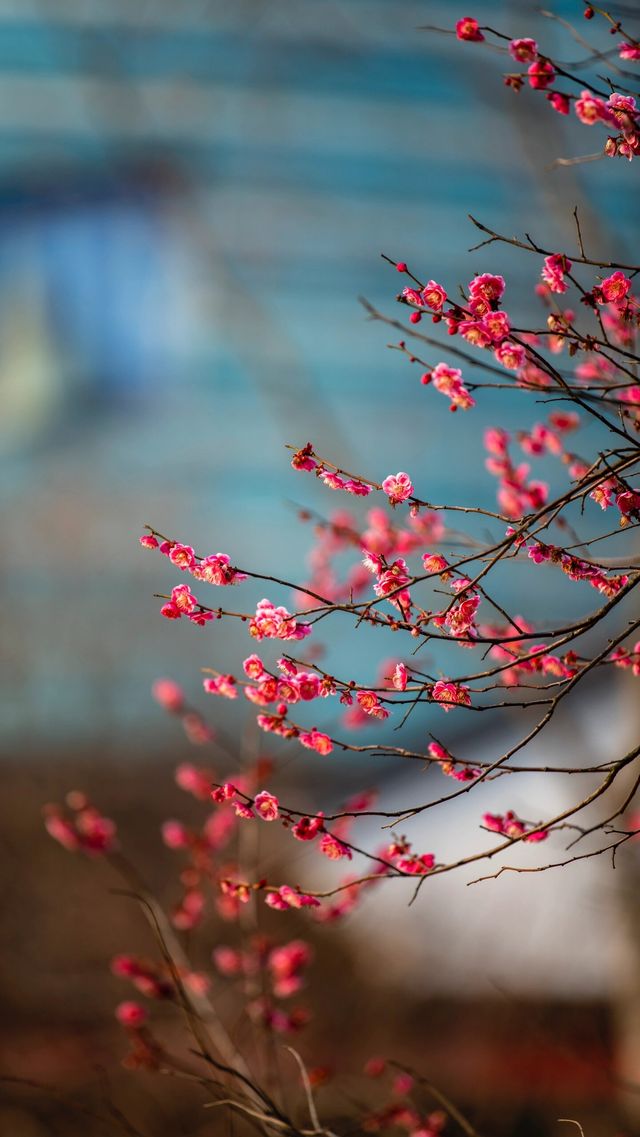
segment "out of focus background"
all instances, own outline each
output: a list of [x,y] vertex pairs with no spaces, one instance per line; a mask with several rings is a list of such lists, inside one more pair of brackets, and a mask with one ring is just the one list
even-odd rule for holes
[[[385,345],[398,335],[366,319],[359,295],[392,316],[399,277],[379,256],[383,252],[454,288],[478,271],[504,271],[509,280],[509,311],[527,312],[538,266],[500,247],[468,254],[477,237],[467,212],[506,233],[529,231],[554,247],[574,247],[573,206],[577,203],[590,249],[626,255],[636,209],[626,163],[551,164],[599,149],[602,139],[501,88],[501,58],[422,27],[451,27],[463,12],[448,3],[377,0],[138,0],[0,0],[0,432],[3,613],[1,709],[4,1003],[0,1043],[6,1073],[57,1088],[0,1082],[0,1133],[18,1137],[95,1131],[76,1105],[111,1097],[101,1070],[116,1068],[114,1098],[128,1104],[145,1134],[214,1132],[179,1090],[117,1070],[123,1042],[110,1027],[115,988],[107,967],[113,952],[145,943],[143,925],[93,866],[71,861],[41,834],[40,806],[79,785],[119,819],[148,877],[163,892],[170,862],[159,848],[158,825],[178,809],[171,768],[194,752],[150,697],[151,682],[161,673],[181,682],[201,708],[200,667],[229,664],[244,642],[237,629],[181,627],[160,619],[154,595],[177,583],[165,562],[139,549],[137,538],[146,522],[204,552],[225,551],[244,568],[274,573],[303,579],[313,534],[295,521],[300,505],[328,511],[327,492],[291,470],[284,445],[312,439],[320,453],[372,478],[405,468],[432,499],[493,504],[495,484],[479,477],[486,424],[529,425],[521,399],[488,392],[451,435],[447,402],[419,385],[416,370]],[[319,1050],[331,1051],[343,1008],[358,1029],[344,1033],[345,1062],[359,1068],[365,1034],[383,1051],[416,1055],[465,1102],[476,1102],[496,1134],[551,1134],[557,1115],[590,1119],[590,1137],[629,1133],[640,1077],[636,1045],[636,868],[632,852],[615,878],[600,866],[513,889],[496,881],[472,901],[465,882],[451,882],[421,908],[394,907],[393,935],[369,954],[363,948],[383,909],[375,906],[317,947],[337,1007],[317,1029]],[[584,58],[585,48],[528,0],[482,4],[481,22],[544,42],[549,54],[570,62]],[[589,694],[593,726],[585,728],[580,704],[558,731],[557,748],[622,746],[638,725],[632,694],[620,686],[617,737],[597,733],[611,697],[595,686]],[[339,984],[351,968],[368,995],[356,1007]],[[581,25],[582,4],[557,0],[552,11]],[[222,725],[239,736],[249,718],[235,708]],[[338,644],[342,657],[367,670],[357,645]],[[591,597],[574,588],[566,602],[588,610]],[[477,735],[460,741],[483,750],[501,742]],[[396,794],[415,793],[410,781],[393,786]],[[544,590],[531,603],[544,612]],[[300,759],[291,776],[305,781]]]

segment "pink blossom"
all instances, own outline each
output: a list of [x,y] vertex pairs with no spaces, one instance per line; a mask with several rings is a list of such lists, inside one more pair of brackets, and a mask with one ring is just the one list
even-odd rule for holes
[[575,430],[580,424],[580,416],[574,412],[565,411],[561,412],[552,412],[549,416],[549,421],[558,431],[562,432]]
[[552,84],[556,75],[555,70],[552,65],[548,60],[538,60],[530,65],[527,71],[529,79],[530,86],[534,89],[544,90]]
[[318,674],[307,672],[298,672],[294,680],[300,698],[304,701],[310,701],[316,698],[320,695],[320,680]]
[[356,698],[359,705],[366,714],[383,719],[386,719],[389,715],[389,711],[382,706],[378,697],[374,692],[365,690],[361,690],[357,692]]
[[457,21],[456,26],[456,35],[458,39],[475,42],[482,42],[485,38],[479,28],[478,21],[472,17],[464,17]]
[[143,1023],[147,1021],[148,1014],[145,1008],[140,1004],[133,1001],[126,1001],[119,1004],[116,1009],[115,1014],[120,1024],[127,1028],[134,1029],[139,1028]]
[[484,435],[484,443],[485,447],[491,454],[502,457],[507,456],[507,450],[510,439],[509,435],[504,429],[490,427],[485,430]]
[[398,869],[403,872],[412,875],[423,875],[432,870],[435,865],[435,857],[431,853],[419,855],[412,854],[406,857],[398,857],[395,862]]
[[193,612],[198,603],[189,586],[185,584],[174,587],[171,594],[171,602],[181,613],[186,614]]
[[616,504],[621,513],[626,516],[632,513],[637,513],[640,509],[640,491],[624,491],[616,495]]
[[279,815],[279,805],[278,798],[267,791],[260,791],[253,800],[254,807],[261,818],[266,821],[273,821],[277,819]]
[[255,815],[251,807],[243,802],[237,800],[232,802],[232,806],[236,816],[242,819],[249,820],[253,819]]
[[291,465],[294,469],[310,471],[317,467],[317,463],[313,456],[313,443],[307,442],[304,447],[295,452]]
[[447,294],[445,290],[441,285],[431,279],[421,292],[421,297],[424,304],[432,310],[439,312],[442,308],[447,299]]
[[296,839],[304,841],[310,841],[314,839],[323,828],[323,817],[321,813],[314,817],[302,817],[293,825],[291,830],[292,834]]
[[369,572],[376,574],[381,574],[383,567],[383,561],[382,557],[364,548],[364,556],[362,559],[362,563]]
[[[415,1081],[414,1077],[409,1073],[403,1072],[395,1076],[392,1085],[392,1092],[397,1095],[402,1096],[408,1095],[414,1089]],[[415,1132],[410,1136],[415,1137]]]
[[424,303],[422,293],[416,289],[411,287],[405,287],[402,291],[402,296],[408,304],[413,306],[424,307]]
[[538,46],[535,40],[529,38],[511,39],[508,50],[512,57],[516,62],[525,63],[532,62],[537,58],[538,52]]
[[[294,889],[287,885],[283,885],[278,890],[278,895],[280,899],[288,907],[299,909],[303,907],[320,907],[318,899]],[[269,900],[267,896],[267,904]]]
[[162,824],[162,839],[167,848],[174,849],[184,848],[188,847],[190,840],[189,831],[183,823],[173,820],[168,820]]
[[290,906],[285,899],[280,896],[279,892],[267,892],[265,899],[265,903],[270,907],[276,910],[284,911],[289,909]]
[[406,689],[408,677],[407,669],[405,664],[399,661],[396,665],[391,678],[392,684],[395,689],[401,691],[405,691]]
[[352,852],[345,844],[329,833],[325,832],[321,838],[319,846],[321,852],[330,859],[335,860],[345,858],[352,859]]
[[469,285],[469,306],[475,315],[482,317],[501,299],[505,289],[505,281],[502,276],[485,273],[473,278]]
[[629,61],[636,61],[640,60],[640,45],[636,43],[625,43],[621,44],[619,50],[619,57],[624,60]]
[[422,558],[423,567],[428,574],[433,574],[446,572],[449,563],[444,555],[440,554],[424,554]]
[[510,322],[507,313],[503,311],[488,312],[482,319],[482,325],[494,343],[502,341],[510,333]]
[[159,544],[157,540],[153,535],[149,534],[145,534],[140,537],[139,540],[140,545],[145,548],[154,549],[158,548]]
[[237,788],[235,784],[226,781],[225,783],[214,788],[209,795],[213,801],[219,804],[233,800],[237,792]]
[[189,570],[195,565],[195,556],[193,548],[177,543],[172,545],[169,554],[169,558],[173,564],[183,570]]
[[344,483],[343,490],[356,496],[367,496],[372,492],[373,488],[372,486],[359,480],[349,479]]
[[548,92],[546,97],[555,111],[560,114],[565,115],[569,115],[570,111],[570,100],[568,96],[560,92],[554,91]]
[[220,676],[204,678],[203,682],[204,690],[208,693],[222,696],[231,699],[237,698],[238,693],[235,678],[231,675],[218,675]]
[[564,274],[570,272],[572,267],[572,262],[563,254],[555,254],[545,258],[541,275],[551,292],[558,293],[563,293],[567,291],[568,286],[564,279]]
[[475,401],[462,382],[462,372],[458,369],[449,367],[441,362],[433,369],[432,376],[434,388],[451,399],[451,409],[459,408],[465,410],[475,406]]
[[346,481],[339,475],[335,472],[327,470],[323,470],[320,474],[320,478],[328,488],[335,489],[344,489],[346,485]]
[[300,701],[300,692],[294,679],[284,679],[277,682],[276,697],[284,701],[289,704],[294,704]]
[[482,348],[488,347],[491,343],[492,337],[484,325],[482,320],[477,319],[473,320],[464,320],[459,322],[458,326],[458,330],[461,336],[468,342],[477,347]]
[[308,732],[304,732],[300,733],[299,738],[300,743],[307,748],[311,749],[322,755],[329,754],[333,749],[333,744],[329,736],[314,729]]
[[242,973],[243,965],[242,955],[240,951],[224,945],[220,945],[213,950],[212,955],[213,962],[220,974],[231,977]]
[[462,684],[458,684],[450,680],[446,679],[437,681],[431,689],[431,695],[433,699],[441,704],[443,710],[448,711],[455,705],[470,706],[471,702],[469,688]]
[[255,680],[260,678],[264,673],[264,666],[260,657],[256,654],[252,654],[243,661],[243,668],[247,676],[251,679]]
[[246,575],[237,571],[230,563],[230,557],[223,553],[216,553],[203,558],[192,570],[192,574],[198,579],[217,586],[224,586],[236,584],[247,579]]
[[175,769],[175,780],[178,787],[200,800],[207,800],[210,795],[211,783],[213,779],[213,772],[206,768],[197,767],[190,763],[182,763]]
[[171,619],[181,619],[182,613],[172,602],[168,602],[161,606],[160,613],[164,618]]
[[173,713],[178,713],[183,709],[184,703],[184,694],[180,686],[171,679],[160,678],[155,680],[152,686],[152,694],[155,700],[166,710]]
[[312,629],[310,625],[298,624],[294,617],[283,606],[277,607],[267,599],[263,599],[257,605],[255,617],[250,621],[249,630],[250,635],[259,641],[265,638],[274,638],[299,640],[310,634]]
[[413,493],[414,488],[408,475],[404,472],[400,472],[395,475],[388,475],[382,483],[382,489],[388,497],[390,504],[394,506],[407,500]]
[[581,122],[586,125],[592,125],[599,121],[610,123],[612,119],[611,114],[604,101],[587,90],[583,90],[575,103],[575,111],[576,115]]
[[614,120],[622,130],[632,129],[633,124],[633,117],[637,112],[636,104],[634,97],[620,94],[616,92],[610,95],[607,102],[607,106]]
[[597,291],[597,298],[599,302],[620,302],[625,299],[632,287],[631,281],[623,272],[618,270],[608,277],[603,280]]
[[214,613],[210,611],[201,608],[188,613],[187,614],[187,619],[192,623],[198,626],[203,627],[214,619]]
[[67,803],[73,814],[67,818],[59,806],[51,804],[44,807],[43,811],[45,828],[49,835],[70,852],[82,852],[90,856],[106,855],[116,850],[117,844],[115,823],[110,819],[105,817],[91,804],[83,793],[76,791],[67,795]]
[[[482,817],[482,825],[488,830],[502,834],[512,839],[523,838],[528,842],[538,842],[546,839],[549,835],[548,831],[540,829],[527,835],[527,824],[517,817],[513,811],[509,811],[504,815],[485,813]],[[535,829],[536,825],[531,827]]]

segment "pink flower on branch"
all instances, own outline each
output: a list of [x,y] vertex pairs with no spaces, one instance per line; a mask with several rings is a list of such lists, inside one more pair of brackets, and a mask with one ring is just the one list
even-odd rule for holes
[[449,712],[455,705],[464,706],[471,706],[471,701],[468,687],[463,684],[459,684],[451,680],[444,679],[436,682],[431,689],[431,695],[432,699],[440,704],[443,710]]
[[457,21],[456,26],[456,35],[459,40],[474,42],[482,42],[485,38],[483,34],[480,30],[478,22],[475,18],[467,16]]
[[262,791],[256,795],[253,803],[255,810],[262,819],[269,822],[276,820],[279,816],[279,805],[278,798],[267,791]]
[[403,502],[412,496],[414,488],[408,474],[404,472],[400,472],[394,475],[389,475],[382,481],[382,489],[387,496],[391,505],[394,506]]

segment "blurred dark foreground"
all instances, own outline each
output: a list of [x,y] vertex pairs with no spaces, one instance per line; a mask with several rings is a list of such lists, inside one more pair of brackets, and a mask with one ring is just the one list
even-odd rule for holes
[[[62,800],[69,788],[81,787],[110,816],[116,817],[123,846],[154,892],[168,906],[177,899],[176,859],[159,841],[160,822],[174,815],[198,823],[203,809],[174,786],[172,768],[183,754],[161,755],[129,765],[112,754],[100,762],[94,753],[76,757],[50,755],[46,764],[28,759],[5,768],[13,787],[1,803],[3,920],[0,947],[5,966],[1,980],[0,1137],[122,1133],[158,1137],[243,1131],[243,1123],[203,1109],[207,1097],[201,1088],[173,1077],[124,1069],[127,1040],[114,1018],[114,1006],[132,993],[108,971],[112,956],[123,951],[158,957],[158,948],[136,900],[114,892],[123,886],[107,863],[68,854],[45,834],[40,816],[43,803]],[[339,926],[292,928],[289,920],[284,936],[302,935],[313,941],[315,957],[306,994],[315,1014],[308,1029],[292,1038],[276,1037],[275,1077],[295,1096],[298,1077],[282,1043],[292,1041],[310,1067],[326,1066],[330,1076],[316,1094],[322,1120],[340,1132],[353,1132],[351,1103],[379,1107],[383,1088],[361,1074],[364,1062],[373,1055],[390,1056],[421,1072],[466,1112],[483,1137],[537,1137],[570,1131],[558,1117],[579,1119],[587,1137],[616,1137],[632,1133],[616,1072],[616,1010],[604,1003],[516,1000],[497,991],[494,1000],[411,997],[385,984],[385,975],[368,972],[366,945],[345,937]],[[214,974],[209,953],[216,944],[234,942],[235,928],[210,916],[188,945],[195,967],[211,976],[213,999],[240,1043],[246,1029],[226,983]],[[188,1053],[189,1037],[173,1007],[152,1005],[151,1026],[174,1052]],[[282,937],[281,916],[265,911],[265,930]]]

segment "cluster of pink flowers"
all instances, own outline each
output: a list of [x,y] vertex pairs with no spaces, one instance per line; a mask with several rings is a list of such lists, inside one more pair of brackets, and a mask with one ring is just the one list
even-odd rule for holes
[[[384,508],[376,507],[367,510],[366,525],[361,529],[353,516],[344,510],[334,512],[329,520],[315,525],[316,544],[309,555],[312,572],[308,587],[317,593],[335,602],[350,601],[370,587],[369,573],[383,573],[397,557],[423,548],[425,544],[440,541],[445,531],[441,514],[423,507],[413,502],[406,514],[406,528],[394,524],[396,515],[390,516]],[[361,550],[365,555],[364,561],[351,565],[343,582],[338,581],[334,561],[341,553],[353,549]],[[300,605],[307,609],[315,603],[312,597],[301,591],[297,595]],[[308,515],[301,513],[301,519],[308,520]],[[382,559],[376,562],[374,555]]]
[[424,373],[421,378],[421,382],[425,385],[432,383],[435,389],[450,400],[450,410],[455,411],[459,409],[466,410],[475,406],[475,400],[465,386],[462,377],[461,369],[450,367],[441,361],[429,372]]
[[617,479],[611,478],[605,478],[592,490],[589,496],[604,510],[615,505],[621,513],[620,524],[625,526],[632,519],[636,521],[640,519],[640,491],[631,489],[625,489]]
[[358,479],[346,478],[333,471],[325,470],[319,471],[319,476],[325,485],[334,490],[342,490],[356,496],[367,496],[372,492],[373,488],[370,484]]
[[212,677],[208,677],[203,680],[203,685],[204,689],[207,693],[217,695],[231,699],[237,698],[238,692],[235,678],[229,674],[222,674]]
[[285,911],[291,908],[295,909],[308,908],[320,908],[320,902],[317,898],[287,885],[283,885],[279,888],[266,891],[265,901],[268,906],[276,910]]
[[431,758],[435,760],[438,764],[443,773],[461,782],[467,782],[472,781],[479,777],[482,771],[478,768],[466,765],[459,765],[447,749],[438,742],[434,741],[428,744],[428,752]]
[[620,647],[616,648],[609,657],[610,662],[624,669],[631,668],[632,672],[634,676],[640,676],[640,640],[630,649]]
[[[608,137],[604,152],[610,156],[618,154],[630,159],[640,152],[640,134],[637,108],[633,97],[615,92],[606,100],[589,90],[583,90],[578,97],[556,90],[549,90],[556,82],[557,72],[551,60],[541,54],[538,44],[534,39],[525,37],[510,40],[508,50],[515,62],[528,65],[525,75],[521,73],[505,75],[505,84],[518,92],[526,81],[532,89],[543,91],[554,110],[564,115],[569,115],[572,98],[576,115],[580,122],[590,126],[600,122],[619,131],[617,135]],[[473,42],[483,42],[486,38],[475,18],[466,16],[457,21],[455,29],[458,39]],[[640,57],[640,45],[632,40],[619,45],[619,57],[626,61],[637,61]],[[584,13],[586,18],[592,18],[596,11],[588,5]],[[610,30],[615,33],[620,30],[613,24]]]
[[417,875],[425,875],[433,870],[436,864],[435,857],[432,853],[417,854],[412,849],[411,843],[404,838],[396,838],[383,852],[384,856],[398,871],[412,876]]
[[263,936],[256,936],[251,939],[249,949],[237,949],[224,945],[217,946],[212,953],[213,962],[220,974],[227,978],[247,977],[263,974],[270,979],[273,994],[278,998],[288,999],[302,988],[304,981],[304,974],[312,959],[312,950],[309,944],[299,939],[280,945],[274,946],[271,940]]
[[535,540],[528,547],[528,557],[537,564],[549,562],[559,565],[564,573],[572,580],[577,581],[583,580],[609,598],[614,596],[627,584],[629,579],[628,575],[616,575],[608,576],[600,566],[565,552],[555,546],[546,544]]
[[565,277],[572,270],[572,262],[567,258],[565,254],[553,254],[545,258],[541,274],[542,279],[550,291],[554,293],[562,293],[566,292],[568,287]]
[[[487,829],[513,839],[522,837],[526,842],[539,842],[545,840],[549,835],[549,831],[542,829],[538,829],[534,826],[519,819],[513,811],[509,811],[503,815],[485,813],[482,817],[482,825]],[[537,830],[527,834],[528,828]]]
[[249,634],[258,641],[267,638],[273,638],[289,640],[300,640],[311,634],[311,625],[298,623],[294,617],[282,605],[277,607],[267,599],[263,599],[257,604],[255,617],[251,619],[249,626]]
[[71,791],[66,798],[66,804],[69,812],[65,812],[59,805],[47,804],[43,809],[45,828],[51,837],[70,852],[82,852],[89,855],[104,855],[113,852],[117,847],[115,822],[103,816],[90,802],[86,795],[79,791]]
[[111,971],[114,976],[130,981],[137,991],[146,997],[157,999],[171,999],[174,995],[174,986],[166,970],[149,960],[137,957],[133,955],[119,954],[111,960]]
[[152,534],[145,534],[140,539],[140,544],[145,548],[157,549],[170,560],[172,564],[183,571],[189,571],[196,579],[219,586],[233,585],[247,579],[246,575],[240,572],[232,566],[228,555],[223,553],[212,554],[205,557],[198,557],[192,547],[175,541],[159,540]]
[[443,710],[449,712],[455,705],[464,706],[470,706],[471,704],[469,689],[466,685],[447,679],[443,679],[436,682],[430,690],[431,698],[440,704]]
[[444,305],[447,300],[447,294],[444,287],[431,279],[424,288],[418,290],[410,287],[405,287],[401,294],[404,301],[412,307],[419,309],[427,308],[434,312],[438,313],[442,311]]
[[481,598],[477,591],[470,586],[470,580],[465,577],[460,577],[452,582],[451,589],[456,593],[464,593],[460,597],[449,604],[443,612],[433,616],[432,621],[436,627],[446,628],[452,637],[465,641],[473,641],[478,632],[475,623],[476,613],[481,602]]
[[298,1007],[287,1012],[276,1006],[273,999],[288,999],[299,992],[304,984],[304,974],[312,958],[311,946],[302,940],[296,940],[280,945],[274,945],[272,940],[262,935],[255,935],[250,939],[248,948],[238,949],[222,945],[214,949],[212,956],[213,962],[219,973],[227,979],[240,979],[243,990],[247,979],[257,981],[268,988],[262,996],[249,1000],[246,1008],[251,1018],[276,1033],[287,1033],[296,1032],[306,1025],[310,1017],[308,1008]]
[[525,463],[514,466],[508,452],[510,437],[506,431],[500,428],[488,428],[484,435],[484,442],[490,456],[484,464],[490,473],[499,478],[498,502],[505,515],[512,519],[520,519],[530,512],[536,511],[546,502],[548,495],[548,487],[545,483],[535,480],[526,481],[531,467]]
[[359,690],[356,695],[357,703],[366,715],[372,716],[383,720],[389,717],[389,711],[381,705],[379,697],[375,692],[366,690]]
[[184,616],[197,625],[201,626],[214,619],[214,613],[199,604],[188,585],[184,584],[176,586],[172,589],[170,600],[161,607],[161,615],[168,619],[179,619]]
[[389,1088],[391,1097],[390,1102],[364,1117],[363,1129],[367,1132],[385,1131],[389,1128],[398,1128],[403,1130],[411,1137],[440,1137],[447,1123],[447,1116],[444,1110],[435,1110],[423,1115],[412,1103],[405,1099],[419,1086],[419,1080],[407,1070],[398,1071],[397,1062],[389,1063],[382,1057],[372,1057],[365,1063],[363,1072],[368,1077],[374,1079],[382,1079],[388,1072],[391,1076]]
[[556,678],[571,679],[577,674],[577,657],[574,652],[568,651],[561,657],[550,653],[545,644],[535,644],[527,642],[534,633],[534,627],[519,614],[512,623],[501,627],[490,625],[483,626],[479,630],[485,639],[503,641],[493,643],[489,651],[491,658],[499,661],[502,666],[499,675],[500,682],[506,686],[517,686],[524,674],[529,677],[536,674],[548,675]]
[[580,421],[579,415],[573,412],[552,412],[547,423],[535,423],[530,431],[519,431],[517,435],[518,441],[523,451],[531,456],[540,456],[546,452],[561,457],[569,465],[571,461],[571,456],[565,452],[562,439],[562,435],[578,428]]
[[411,578],[406,560],[402,557],[397,558],[389,565],[384,556],[365,549],[365,555],[362,563],[367,570],[376,575],[376,581],[373,587],[376,595],[381,598],[385,598],[399,610],[406,620],[412,610],[410,590],[406,587],[410,582]]
[[[496,360],[507,369],[518,370],[523,367],[527,359],[525,348],[511,338],[511,324],[508,313],[498,308],[505,289],[505,282],[502,276],[484,272],[475,276],[469,283],[467,308],[454,304],[444,313],[443,308],[447,294],[441,286],[432,281],[421,291],[406,287],[399,299],[413,307],[412,322],[420,318],[421,311],[428,307],[434,309],[433,321],[438,322],[444,318],[450,335],[459,334],[473,346],[492,349]],[[421,376],[422,385],[433,384],[436,389],[451,398],[451,409],[468,409],[475,405],[475,400],[463,383],[461,371],[442,362]]]

